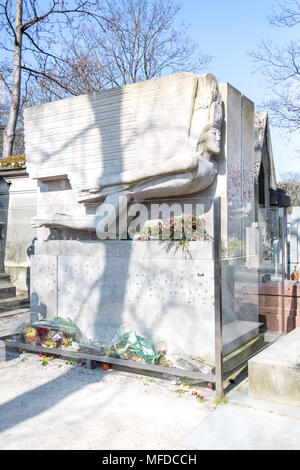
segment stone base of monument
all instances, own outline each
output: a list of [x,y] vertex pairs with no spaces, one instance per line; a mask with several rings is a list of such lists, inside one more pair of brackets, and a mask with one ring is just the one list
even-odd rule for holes
[[[211,241],[190,242],[188,255],[172,244],[159,241],[136,242],[124,240],[89,241],[63,240],[51,240],[47,242],[37,242],[31,266],[31,304],[32,316],[43,308],[44,316],[51,318],[58,315],[73,320],[87,337],[107,344],[114,341],[126,331],[134,330],[153,344],[167,350],[170,355],[184,357],[195,356],[214,367],[215,351],[215,291],[213,250]],[[224,355],[228,355],[257,337],[260,324],[256,321],[239,321],[231,302],[233,295],[228,286],[223,292],[224,304],[224,324],[223,333]]]
[[255,398],[263,399],[286,404],[300,406],[300,327],[282,337],[273,344],[258,354],[248,362],[249,376],[249,383],[250,395]]

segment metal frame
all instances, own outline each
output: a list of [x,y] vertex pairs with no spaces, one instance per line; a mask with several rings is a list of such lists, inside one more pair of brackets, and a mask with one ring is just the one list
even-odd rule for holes
[[221,198],[214,198],[214,212],[213,216],[214,224],[214,276],[215,280],[214,284],[215,290],[215,363],[215,373],[216,395],[220,397],[223,393],[223,341],[222,320],[222,282],[221,259],[221,225],[222,221],[221,214]]
[[282,213],[280,219],[281,244],[282,248],[282,275],[281,284],[282,282],[281,289],[281,333],[286,335],[286,329],[284,323],[285,317],[284,319],[285,311],[285,286],[286,272],[287,250],[286,222],[286,209],[281,207]]
[[[287,274],[287,245],[286,222],[287,215],[286,208],[281,208],[282,212],[279,217],[280,231],[280,236],[282,248],[282,263],[281,294],[281,311],[282,315],[281,322],[281,334],[272,341],[271,344],[272,344],[279,340],[286,332],[284,326],[285,293],[284,288],[285,281]],[[223,392],[222,386],[224,381],[234,373],[247,365],[249,360],[265,349],[271,345],[269,343],[265,345],[257,351],[224,373],[224,371],[220,364],[217,371],[217,358],[223,361],[221,349],[221,343],[217,336],[217,330],[216,333],[216,384],[218,383],[219,395]],[[216,327],[220,331],[217,321],[219,317],[222,326],[222,286],[220,281],[220,291],[218,300],[220,305],[220,315],[218,315],[217,310],[218,307],[216,303]],[[221,261],[219,269],[221,277]],[[219,236],[218,231],[215,236]],[[217,249],[217,242],[216,247]]]
[[92,354],[62,349],[48,348],[11,340],[7,336],[0,339],[4,343],[6,347],[29,351],[46,353],[60,356],[86,360],[88,367],[92,367],[92,362],[108,363],[117,368],[122,368],[135,373],[166,375],[189,378],[205,382],[210,382],[215,384],[216,395],[221,396],[224,390],[223,385],[224,378],[223,363],[223,347],[222,324],[222,283],[221,260],[221,198],[213,198],[213,203],[214,261],[214,276],[215,280],[214,285],[215,315],[215,374],[211,373],[205,374],[200,372],[160,366],[149,364],[139,363],[123,359],[119,359]]
[[67,358],[84,359],[90,362],[108,363],[112,365],[132,370],[137,373],[153,373],[165,375],[169,375],[178,377],[189,378],[196,380],[215,383],[215,376],[212,374],[205,374],[195,371],[172,368],[149,364],[139,363],[133,361],[122,359],[118,359],[110,357],[87,353],[74,351],[62,348],[57,349],[55,348],[49,348],[26,343],[9,340],[3,340],[6,347],[7,347],[35,352],[39,352],[61,356]]

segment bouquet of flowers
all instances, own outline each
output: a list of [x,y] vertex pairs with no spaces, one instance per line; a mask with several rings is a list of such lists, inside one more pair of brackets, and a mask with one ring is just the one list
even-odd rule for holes
[[56,317],[50,320],[43,320],[35,322],[30,325],[27,325],[23,327],[22,335],[25,342],[34,344],[38,346],[42,346],[50,348],[58,348],[62,346],[68,347],[71,346],[74,340],[80,338],[80,331],[74,323],[69,319],[66,320],[59,317]]

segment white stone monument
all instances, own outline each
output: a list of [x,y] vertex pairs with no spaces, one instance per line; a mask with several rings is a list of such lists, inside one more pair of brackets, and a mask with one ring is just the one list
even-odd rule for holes
[[[171,353],[199,356],[210,363],[214,363],[214,274],[212,197],[222,197],[222,234],[225,244],[234,236],[241,236],[243,229],[241,220],[233,215],[234,211],[247,211],[249,218],[254,217],[254,104],[227,83],[219,85],[211,74],[200,76],[189,73],[181,73],[109,90],[50,103],[25,110],[25,131],[27,166],[30,177],[38,180],[37,216],[32,221],[39,235],[31,270],[31,294],[36,302],[46,304],[48,317],[58,315],[72,318],[87,335],[104,341],[109,340],[123,324],[154,342],[162,339]],[[183,205],[188,199],[201,207],[208,235],[206,240],[189,242],[190,256],[184,257],[179,250],[169,250],[161,240],[144,242],[125,239],[127,234],[127,217],[133,204],[144,200],[148,208],[153,200],[160,203],[169,202]],[[234,293],[225,294],[224,322],[231,326],[224,338],[224,354],[228,353],[257,333],[257,326],[248,322],[240,335],[237,312],[229,297]],[[119,225],[117,240],[113,238],[115,225]],[[225,279],[225,288],[232,285]]]

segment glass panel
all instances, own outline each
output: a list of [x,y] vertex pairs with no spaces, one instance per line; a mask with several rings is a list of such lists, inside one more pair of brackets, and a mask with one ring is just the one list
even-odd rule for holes
[[253,204],[242,205],[235,201],[230,201],[228,205],[224,206],[222,214],[223,218],[222,246],[221,261],[222,268],[223,322],[223,365],[225,376],[232,370],[237,370],[240,365],[276,338],[282,333],[282,283],[283,277],[282,230],[283,210],[274,206],[267,210],[263,207],[255,208]]
[[286,269],[283,265],[283,247],[286,242],[286,238],[283,233],[284,227],[284,213],[282,208],[272,207],[268,209],[262,208],[259,209],[259,222],[261,242],[261,250],[259,272],[259,306],[260,320],[262,323],[262,328],[265,333],[265,341],[270,342],[284,332],[283,318],[283,307],[282,290],[283,276]]

